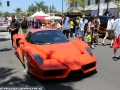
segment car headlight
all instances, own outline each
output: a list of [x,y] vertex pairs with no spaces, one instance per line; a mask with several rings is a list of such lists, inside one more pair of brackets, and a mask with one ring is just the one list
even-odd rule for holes
[[40,65],[44,65],[42,58],[37,54],[34,54],[32,55],[35,59]]
[[90,48],[88,47],[85,48],[86,50],[90,55],[91,56],[93,56],[93,54]]

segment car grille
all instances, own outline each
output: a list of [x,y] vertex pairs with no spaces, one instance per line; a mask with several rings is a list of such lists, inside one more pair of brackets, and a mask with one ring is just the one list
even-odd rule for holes
[[68,76],[72,76],[76,75],[83,74],[82,70],[74,70],[76,71],[71,71]]
[[83,71],[84,70],[87,70],[92,68],[95,67],[95,63],[96,62],[92,63],[82,66]]
[[60,75],[65,71],[63,70],[48,70],[50,71],[45,71],[43,75],[44,76],[56,76]]

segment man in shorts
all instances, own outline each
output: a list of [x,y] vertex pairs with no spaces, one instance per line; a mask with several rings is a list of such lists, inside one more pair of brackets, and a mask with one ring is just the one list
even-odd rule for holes
[[118,59],[116,55],[117,51],[120,47],[120,11],[119,13],[119,18],[115,20],[114,24],[113,25],[112,29],[114,32],[114,37],[115,35],[114,40],[114,47],[113,45],[114,51],[113,60],[116,61],[118,60],[116,59]]
[[113,30],[111,30],[113,26],[114,22],[114,16],[113,16],[108,20],[107,25],[107,29],[106,34],[104,38],[102,43],[104,47],[105,45],[105,41],[107,38],[108,36],[111,40],[111,44],[110,47],[111,49],[113,45],[113,41],[114,37],[113,39],[114,34],[113,36]]

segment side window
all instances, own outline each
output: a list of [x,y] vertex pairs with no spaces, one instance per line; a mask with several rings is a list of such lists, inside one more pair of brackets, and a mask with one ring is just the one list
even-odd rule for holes
[[26,41],[29,42],[32,34],[33,33],[29,32],[26,37]]

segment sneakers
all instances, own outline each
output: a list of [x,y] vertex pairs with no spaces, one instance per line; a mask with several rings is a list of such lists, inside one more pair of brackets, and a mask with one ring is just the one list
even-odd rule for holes
[[103,46],[107,46],[103,43],[102,44]]
[[113,56],[113,60],[116,61],[118,60],[118,57],[117,56]]
[[110,46],[110,48],[113,48],[113,46]]

